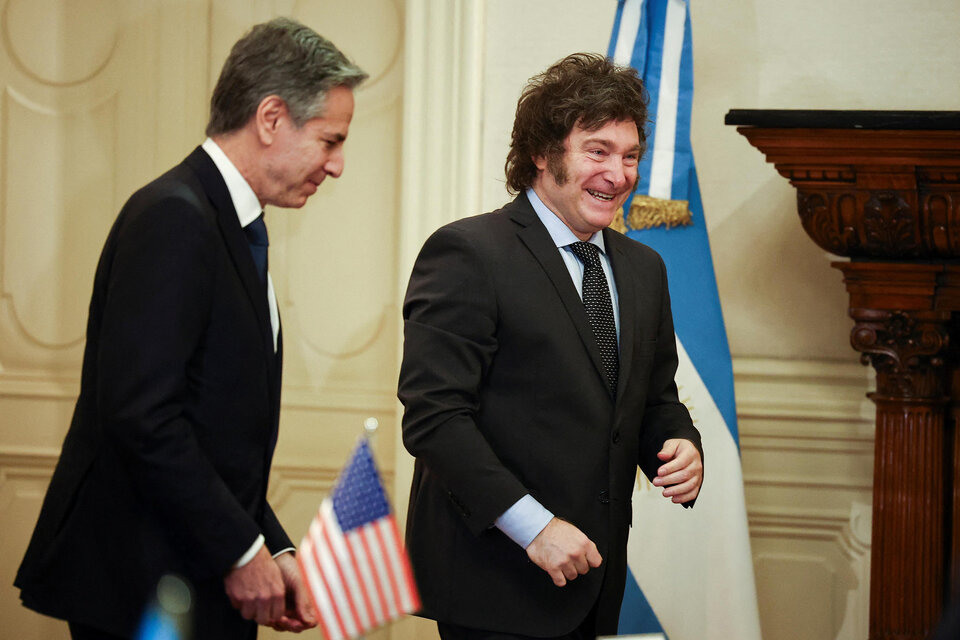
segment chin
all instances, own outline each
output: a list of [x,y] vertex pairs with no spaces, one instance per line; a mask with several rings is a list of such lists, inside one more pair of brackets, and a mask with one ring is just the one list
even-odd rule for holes
[[286,206],[289,208],[302,208],[307,202],[312,194],[313,193],[301,193],[295,195],[291,194],[290,202]]
[[610,212],[612,213],[595,216],[590,222],[597,230],[600,230],[609,227],[616,215],[616,211]]

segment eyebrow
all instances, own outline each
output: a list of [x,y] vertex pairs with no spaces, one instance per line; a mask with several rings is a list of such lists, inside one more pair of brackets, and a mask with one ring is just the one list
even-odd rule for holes
[[[611,141],[606,138],[598,137],[591,137],[584,139],[583,145],[596,144],[604,145],[602,146],[609,148],[614,146]],[[639,151],[641,147],[637,144],[626,151]]]

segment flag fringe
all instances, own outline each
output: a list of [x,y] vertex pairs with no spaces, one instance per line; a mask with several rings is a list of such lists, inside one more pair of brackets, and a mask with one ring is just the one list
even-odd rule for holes
[[608,227],[613,230],[625,235],[628,230],[624,218],[623,208],[621,206]]
[[626,221],[627,228],[635,230],[642,230],[662,226],[667,228],[692,225],[692,213],[689,208],[688,200],[668,200],[640,194],[636,194],[632,201]]

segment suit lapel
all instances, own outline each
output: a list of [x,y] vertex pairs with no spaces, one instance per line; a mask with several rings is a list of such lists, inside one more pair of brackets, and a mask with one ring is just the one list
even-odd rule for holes
[[268,354],[273,353],[273,343],[266,289],[258,276],[246,237],[241,226],[229,192],[223,179],[216,166],[204,150],[198,147],[185,161],[197,174],[208,198],[216,211],[218,225],[226,247],[256,315]]
[[628,355],[633,353],[635,318],[638,311],[638,297],[632,272],[629,268],[629,264],[616,232],[607,229],[603,232],[605,245],[609,257],[617,291],[620,323],[619,332],[619,352],[620,356],[617,398],[623,397],[625,393],[625,387],[628,382],[632,362],[632,358]]
[[579,335],[582,342],[587,351],[597,373],[606,385],[605,373],[598,346],[582,301],[578,294],[569,272],[560,254],[549,233],[540,221],[525,195],[521,194],[508,208],[512,219],[522,226],[517,235],[534,256],[549,277]]

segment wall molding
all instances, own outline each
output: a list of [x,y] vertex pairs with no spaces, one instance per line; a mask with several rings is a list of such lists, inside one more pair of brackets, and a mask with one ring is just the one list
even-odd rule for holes
[[445,0],[410,0],[407,4],[404,92],[403,149],[401,180],[401,211],[399,233],[398,300],[402,300],[411,268],[423,242],[436,228],[455,219],[465,211],[479,211],[481,199],[477,176],[481,175],[482,124],[484,9],[483,3],[473,0],[452,3]]
[[330,389],[302,386],[285,387],[282,392],[281,417],[285,410],[336,411],[387,413],[393,413],[397,408],[396,389],[383,390],[371,389]]
[[[340,467],[295,465],[281,464],[277,463],[272,466],[269,492],[271,503],[275,500],[282,503],[292,492],[303,490],[329,492],[340,473]],[[13,476],[34,478],[51,476],[59,458],[60,448],[3,446],[0,450],[0,482]],[[393,477],[393,472],[387,469],[379,469],[385,484],[389,487]]]
[[870,546],[872,508],[866,504],[854,502],[848,512],[837,509],[821,509],[778,507],[762,507],[749,510],[748,517],[751,536],[758,538],[762,537],[816,540],[840,543],[844,548],[848,548],[856,555],[863,555]]
[[50,399],[58,400],[71,399],[76,399],[79,392],[80,384],[79,372],[75,375],[52,372],[13,373],[0,371],[0,397]]
[[49,478],[52,474],[60,454],[60,450],[52,448],[2,446],[0,450],[0,484],[16,477],[26,477],[33,478],[44,477]]
[[[872,441],[875,410],[866,394],[873,386],[873,370],[855,362],[851,363],[821,360],[787,360],[771,358],[739,357],[733,359],[733,367],[738,417],[741,424],[741,433],[754,436],[810,438],[836,440]],[[774,430],[761,423],[777,423]]]
[[[822,598],[832,609],[818,614],[832,616],[832,638],[843,640],[866,637],[868,622],[875,408],[865,394],[874,387],[873,370],[851,358],[851,362],[742,357],[733,359],[733,365],[748,524],[755,568],[758,572],[758,590],[767,589],[768,598],[791,597],[800,586],[814,579],[811,567],[818,566],[834,579],[821,587],[831,591]],[[801,620],[805,614],[805,603],[762,603],[761,617],[768,632],[787,633],[785,620]]]
[[[465,212],[481,211],[481,184],[483,149],[483,98],[485,19],[485,3],[480,0],[453,2],[446,0],[408,0],[406,4],[403,138],[396,294],[397,310],[401,307],[412,267],[425,239],[439,227],[454,220]],[[399,523],[405,522],[407,494],[413,474],[413,458],[406,453],[401,440],[400,417],[403,412],[397,411],[395,444],[396,456],[395,502]]]
[[[395,389],[357,389],[310,387],[302,385],[290,385],[283,388],[282,408],[292,410],[341,411],[393,413],[397,408]],[[34,399],[75,401],[80,391],[80,375],[68,375],[53,373],[22,373],[0,372],[0,398]]]

